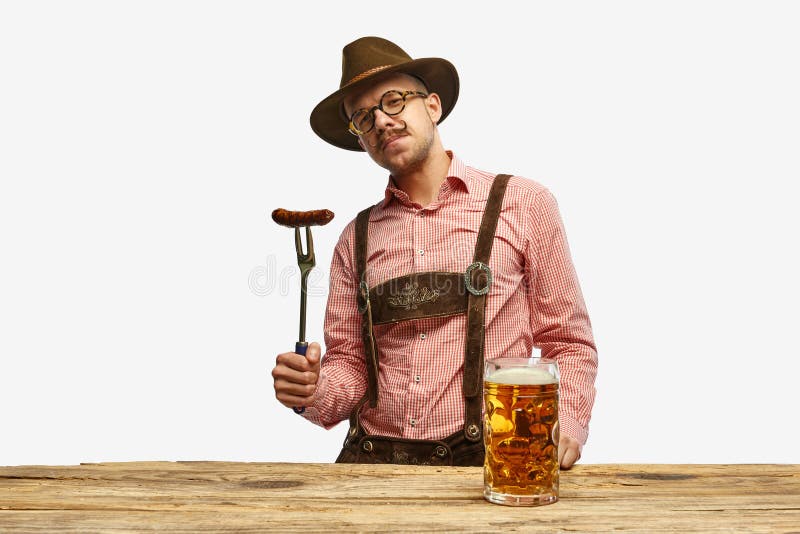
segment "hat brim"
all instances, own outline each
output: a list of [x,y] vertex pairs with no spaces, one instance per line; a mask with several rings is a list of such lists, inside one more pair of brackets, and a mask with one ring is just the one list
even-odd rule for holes
[[396,73],[404,73],[420,78],[431,93],[438,93],[442,104],[442,117],[438,120],[440,124],[451,112],[457,100],[459,91],[459,79],[455,67],[447,60],[440,58],[421,58],[396,65],[380,71],[373,75],[366,77],[341,88],[320,102],[311,113],[310,122],[312,130],[325,141],[340,148],[356,151],[364,151],[358,143],[358,138],[349,132],[343,113],[342,102],[347,95],[374,82],[377,78]]

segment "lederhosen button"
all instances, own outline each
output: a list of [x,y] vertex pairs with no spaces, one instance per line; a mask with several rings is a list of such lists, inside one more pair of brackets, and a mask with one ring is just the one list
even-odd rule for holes
[[447,449],[443,446],[440,445],[435,448],[435,453],[439,458],[443,458],[447,456]]
[[474,438],[480,435],[480,430],[478,426],[474,424],[470,424],[467,429],[467,433],[470,437]]
[[371,452],[373,449],[373,445],[371,441],[365,441],[362,445],[363,450],[366,452]]

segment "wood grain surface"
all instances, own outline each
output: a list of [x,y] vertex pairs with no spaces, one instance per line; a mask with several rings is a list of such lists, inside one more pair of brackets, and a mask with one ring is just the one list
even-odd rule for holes
[[335,531],[364,532],[591,532],[612,531],[645,532],[800,532],[800,465],[579,465],[561,475],[560,502],[542,507],[518,508],[493,505],[482,499],[482,468],[219,462],[133,462],[63,466],[0,467],[0,532],[265,532],[312,532]]

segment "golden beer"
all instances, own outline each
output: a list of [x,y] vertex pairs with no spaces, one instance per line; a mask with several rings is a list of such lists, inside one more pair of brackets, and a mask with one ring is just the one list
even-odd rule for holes
[[492,503],[515,505],[539,505],[558,501],[559,475],[558,450],[559,435],[558,418],[558,371],[555,362],[538,359],[515,359],[511,362],[500,359],[486,364],[484,383],[485,425],[484,440],[486,451],[484,470],[484,497]]

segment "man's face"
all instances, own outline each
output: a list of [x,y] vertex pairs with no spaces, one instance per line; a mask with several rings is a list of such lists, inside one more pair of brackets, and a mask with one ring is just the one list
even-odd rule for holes
[[[408,96],[403,111],[396,115],[391,116],[379,110],[374,110],[374,126],[372,130],[359,136],[359,143],[376,163],[389,171],[395,176],[400,176],[417,170],[427,158],[436,137],[436,123],[441,116],[441,104],[438,96],[434,93],[425,98],[418,96]],[[381,79],[369,87],[345,100],[345,111],[349,117],[357,110],[362,108],[369,109],[378,104],[386,91],[419,91],[428,93],[423,84],[410,76],[399,74]]]

